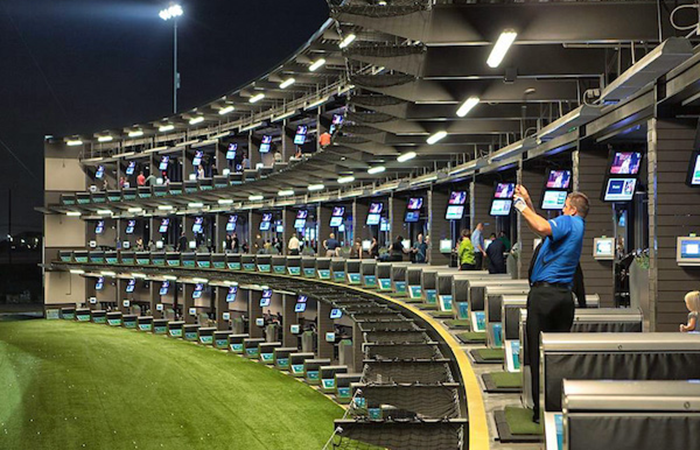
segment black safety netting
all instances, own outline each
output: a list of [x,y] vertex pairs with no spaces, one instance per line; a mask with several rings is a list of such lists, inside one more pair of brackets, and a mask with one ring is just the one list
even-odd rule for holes
[[421,55],[427,51],[427,47],[423,44],[415,45],[380,43],[378,44],[367,44],[348,47],[343,51],[344,55],[351,57],[354,56],[377,57],[386,58],[407,56],[414,55]]
[[394,360],[411,359],[415,358],[420,359],[426,359],[439,358],[443,357],[436,343],[413,343],[407,344],[373,344],[365,346],[365,359],[379,359]]
[[353,135],[359,135],[374,134],[383,133],[383,131],[376,128],[365,125],[344,124],[342,128],[342,133],[347,133]]
[[422,331],[417,331],[374,331],[366,332],[365,338],[365,342],[370,343],[375,343],[379,344],[384,343],[424,343],[430,340],[429,339],[426,333]]
[[362,106],[371,107],[391,106],[403,104],[407,104],[407,101],[399,98],[389,96],[381,95],[355,95],[351,98],[350,103]]
[[384,306],[378,305],[367,305],[353,304],[346,307],[346,312],[349,314],[395,314],[395,312],[388,308]]
[[383,419],[391,418],[397,420],[401,418],[415,418],[419,420],[432,419],[445,419],[458,418],[460,413],[459,402],[458,384],[446,384],[429,385],[415,384],[402,384],[362,385],[356,391],[355,404],[363,407],[355,409],[354,416],[368,416],[370,410],[374,412],[374,417],[378,417],[374,409],[379,408]]
[[360,322],[360,329],[365,332],[374,332],[397,331],[417,331],[417,327],[414,322],[401,320],[399,321],[378,321],[367,320]]
[[376,112],[354,112],[350,111],[345,114],[348,121],[360,123],[383,123],[392,121],[397,120],[394,116],[388,114]]
[[351,76],[351,82],[359,86],[371,88],[393,87],[413,82],[417,79],[412,75],[397,73],[382,73],[375,75],[367,75],[355,74]]
[[391,312],[385,313],[357,313],[353,315],[354,320],[374,319],[378,320],[385,319],[400,319],[401,317],[399,313]]
[[340,422],[336,424],[341,428],[327,448],[332,449],[351,449],[355,450],[374,449],[409,450],[448,450],[463,449],[465,438],[468,434],[465,429],[467,425],[464,420],[454,420],[452,421],[384,421],[378,422],[372,421]]
[[382,18],[399,16],[411,14],[422,11],[428,10],[430,6],[430,0],[388,0],[386,6],[382,6],[377,3],[371,5],[365,0],[356,1],[352,0],[346,1],[343,5],[332,8],[331,13],[334,16],[341,14],[361,15],[361,16]]
[[446,360],[427,360],[423,361],[393,361],[389,362],[375,361],[365,361],[362,379],[369,383],[410,383],[433,384],[454,382],[453,376]]
[[339,144],[365,144],[371,141],[366,138],[359,136],[354,136],[342,134],[338,134],[333,138],[333,142]]

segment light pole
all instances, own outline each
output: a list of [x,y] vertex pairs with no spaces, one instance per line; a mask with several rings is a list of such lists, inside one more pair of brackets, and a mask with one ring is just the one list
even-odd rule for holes
[[160,18],[166,21],[172,19],[174,26],[174,71],[173,102],[173,113],[177,114],[177,93],[180,83],[180,79],[177,66],[177,27],[178,17],[182,16],[184,12],[180,4],[171,3],[168,8],[161,10],[159,14]]

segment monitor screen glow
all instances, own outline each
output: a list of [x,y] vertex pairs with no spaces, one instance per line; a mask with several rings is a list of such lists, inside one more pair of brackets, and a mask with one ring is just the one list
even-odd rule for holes
[[412,211],[417,211],[421,209],[423,205],[423,199],[422,197],[419,197],[415,198],[409,198],[407,205],[407,210]]
[[381,218],[380,214],[368,214],[366,222],[366,225],[377,225],[381,222]]
[[615,152],[613,155],[609,173],[613,175],[638,175],[641,166],[642,154],[638,152]]
[[550,170],[547,178],[546,188],[551,189],[568,189],[570,185],[571,179],[571,170]]
[[330,314],[330,319],[339,319],[341,318],[343,314],[341,309],[336,308],[332,308]]
[[165,218],[161,220],[161,225],[160,223],[159,232],[162,233],[167,233],[170,221],[170,219],[169,218]]
[[237,286],[230,286],[228,291],[227,293],[226,302],[228,303],[232,303],[236,301],[237,294],[238,288]]
[[301,329],[300,325],[296,324],[292,324],[291,326],[290,324],[290,333],[293,334],[299,334]]
[[492,202],[490,214],[492,216],[506,216],[510,214],[512,204],[512,200],[506,200],[496,199]]
[[201,164],[203,156],[203,151],[199,150],[196,150],[193,159],[193,166],[195,166],[195,168]]
[[296,215],[296,219],[306,219],[308,216],[308,210],[299,210]]
[[343,226],[343,217],[341,216],[339,217],[332,217],[329,226],[332,227],[340,227],[342,224]]
[[135,289],[135,285],[136,283],[135,279],[129,279],[125,290],[127,294],[128,293],[133,293]]
[[235,160],[237,154],[238,144],[234,143],[230,143],[228,147],[226,155],[226,159],[230,161]]
[[161,157],[160,165],[159,166],[159,170],[163,171],[167,171],[170,158],[168,155],[167,155]]
[[197,283],[193,292],[192,297],[193,299],[197,299],[201,298],[204,285],[201,283]]
[[372,214],[378,214],[382,212],[383,210],[383,203],[371,203],[369,209],[369,213]]
[[449,205],[446,212],[445,219],[448,220],[461,220],[463,216],[465,207],[462,205]]
[[104,221],[101,220],[97,222],[95,229],[95,234],[102,234],[104,231]]
[[453,246],[452,241],[451,239],[441,239],[439,243],[439,248],[441,253],[451,253],[452,251]]
[[163,281],[161,285],[161,287],[159,291],[159,295],[163,296],[168,294],[170,283],[169,281]]
[[600,257],[609,257],[613,256],[614,248],[614,241],[612,238],[606,239],[600,238],[595,241],[595,256]]
[[259,151],[261,152],[259,153],[269,153],[270,149],[271,149],[272,137],[271,135],[263,135]]
[[99,277],[96,282],[95,289],[98,291],[102,290],[104,286],[104,279],[103,277]]
[[691,186],[700,186],[700,152],[695,152],[691,161],[689,169],[688,180],[688,184]]
[[136,162],[134,161],[130,161],[126,169],[125,174],[129,176],[133,175],[135,171],[136,166]]
[[419,221],[420,217],[420,212],[418,211],[407,211],[405,215],[404,223],[414,223]]
[[613,202],[618,201],[620,202],[629,201],[633,198],[635,191],[637,179],[635,178],[613,178],[608,180],[608,182],[605,193],[604,200]]
[[466,191],[452,191],[448,202],[449,205],[463,205],[466,203],[467,195]]
[[542,203],[542,209],[547,210],[561,210],[564,208],[566,199],[568,194],[567,191],[548,190],[544,192]]
[[345,211],[345,207],[343,206],[336,206],[335,208],[334,206],[332,213],[332,217],[340,217],[344,216]]
[[294,139],[294,144],[297,145],[303,145],[306,141],[306,136],[308,131],[308,127],[305,125],[299,125],[296,130],[296,133]]
[[679,252],[679,256],[681,260],[687,260],[689,259],[700,260],[700,240],[697,238],[681,237],[678,244],[680,247]]
[[514,183],[498,183],[495,191],[494,198],[501,199],[512,199],[514,195],[515,185]]
[[203,232],[203,217],[196,217],[193,225],[192,228],[193,233],[198,234]]
[[294,227],[296,230],[300,230],[304,228],[306,224],[306,219],[295,219]]
[[306,311],[306,307],[307,307],[306,303],[299,303],[295,304],[295,313],[302,313]]
[[136,223],[136,220],[128,220],[127,225],[125,231],[126,234],[133,234],[134,232],[135,227]]
[[105,169],[104,166],[100,165],[99,167],[98,165],[97,171],[95,177],[98,179],[102,179],[104,176]]
[[228,219],[226,227],[226,231],[228,231],[232,232],[236,230],[237,218],[239,217],[236,215],[230,215]]
[[383,232],[388,232],[390,229],[389,223],[387,219],[383,217],[382,216],[380,223],[380,231]]
[[402,245],[405,250],[409,250],[411,247],[411,243],[410,239],[406,239],[402,240]]
[[343,123],[344,118],[343,114],[333,114],[332,119],[332,124],[335,125],[339,125]]
[[362,243],[362,247],[363,251],[369,251],[371,248],[372,241],[370,240],[363,240]]
[[269,231],[271,227],[272,215],[272,213],[263,213],[261,222],[259,228],[260,231]]

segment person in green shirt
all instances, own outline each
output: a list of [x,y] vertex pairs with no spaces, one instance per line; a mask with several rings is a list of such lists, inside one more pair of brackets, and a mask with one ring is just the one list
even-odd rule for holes
[[460,265],[460,270],[475,270],[475,261],[474,248],[470,238],[472,233],[467,229],[463,229],[461,233],[461,240],[458,249],[458,253]]
[[504,243],[506,252],[510,252],[512,246],[510,240],[503,230],[499,232],[499,236],[498,238]]

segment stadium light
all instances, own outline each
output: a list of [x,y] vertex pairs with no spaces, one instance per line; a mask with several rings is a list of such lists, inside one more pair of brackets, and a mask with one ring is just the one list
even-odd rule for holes
[[324,65],[325,65],[326,61],[324,58],[322,58],[318,60],[314,62],[313,62],[309,68],[310,72],[311,70],[312,72],[317,70]]
[[324,184],[311,184],[309,185],[308,186],[308,190],[313,192],[314,191],[319,191],[324,189],[325,188]]
[[445,131],[439,131],[427,138],[427,144],[432,145],[436,143],[441,140],[447,136],[447,132]]
[[139,137],[143,136],[144,134],[143,130],[136,130],[128,133],[128,136],[132,138]]
[[496,68],[500,65],[511,46],[517,37],[517,33],[511,29],[507,29],[502,32],[492,50],[487,61],[487,65],[492,68]]
[[368,174],[373,175],[385,172],[386,168],[385,166],[376,166],[367,170]]
[[345,184],[350,183],[355,181],[355,177],[353,176],[345,176],[337,179],[337,182],[340,184]]
[[263,195],[251,195],[248,197],[249,201],[255,202],[256,201],[261,201],[265,198],[264,197]]
[[219,110],[218,114],[221,115],[225,115],[230,113],[234,111],[235,109],[236,108],[232,105],[229,105]]
[[283,197],[293,196],[294,194],[294,190],[290,190],[292,189],[288,190],[281,190],[278,192],[278,196]]
[[347,36],[340,43],[338,48],[343,49],[349,46],[352,42],[356,40],[357,36],[352,33]]
[[263,93],[259,93],[249,98],[249,102],[252,104],[254,104],[265,98],[265,94]]
[[460,107],[455,114],[459,117],[465,117],[480,101],[480,97],[472,96],[467,99]]
[[280,83],[279,87],[282,89],[285,89],[290,86],[294,84],[297,81],[293,78],[290,78]]
[[190,125],[195,125],[203,122],[206,119],[202,116],[197,116],[199,117],[192,118],[189,122]]
[[174,42],[174,74],[173,81],[174,79],[173,92],[173,113],[177,114],[177,92],[180,86],[180,77],[177,69],[178,65],[177,60],[177,29],[178,17],[182,16],[184,13],[182,6],[176,3],[170,3],[169,7],[160,11],[159,15],[165,22],[173,18],[174,32],[173,36]]
[[159,132],[168,132],[174,130],[174,125],[170,124],[166,125],[164,125],[159,127]]
[[107,136],[102,136],[98,137],[98,142],[102,143],[109,142],[113,141],[114,138],[110,135],[105,135]]
[[397,161],[402,163],[410,160],[415,158],[417,156],[416,152],[411,151],[401,155],[397,157]]

